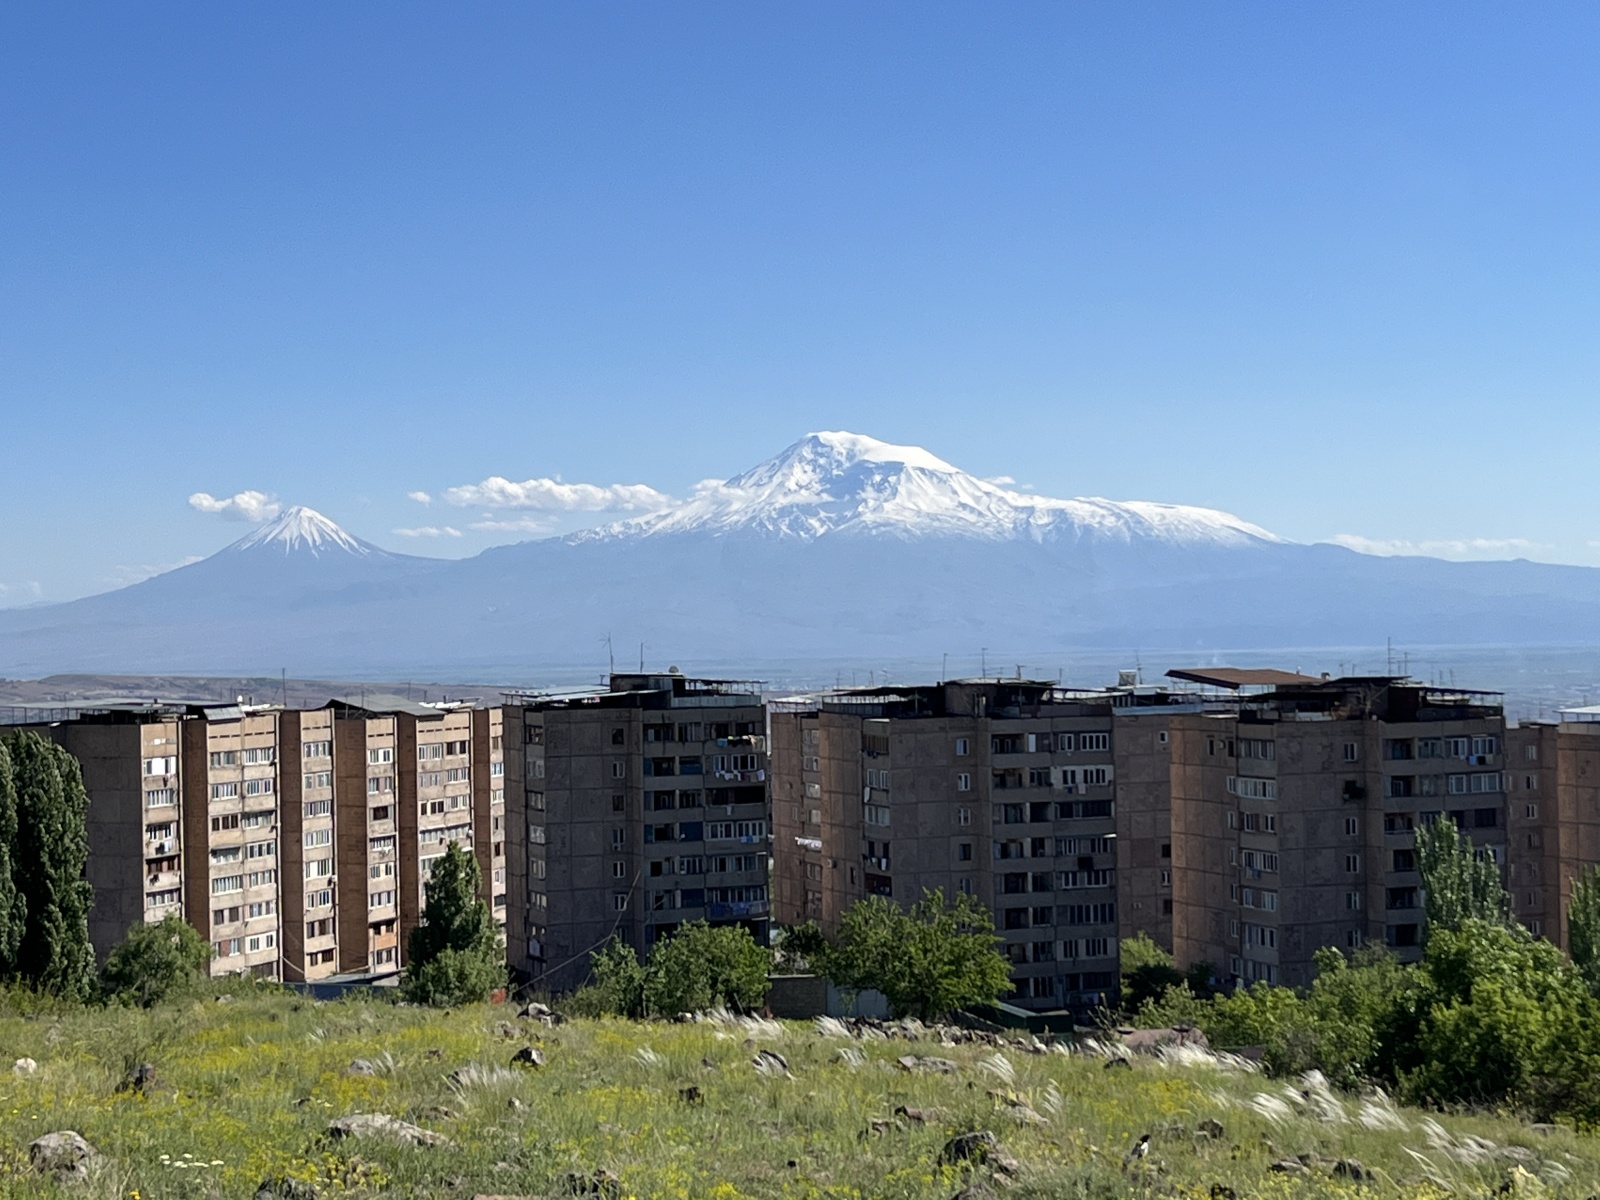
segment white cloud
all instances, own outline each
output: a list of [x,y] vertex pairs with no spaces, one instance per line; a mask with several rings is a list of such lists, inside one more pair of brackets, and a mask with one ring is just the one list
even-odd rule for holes
[[204,492],[197,492],[189,496],[188,504],[197,511],[218,515],[225,519],[257,523],[267,521],[277,516],[281,509],[276,497],[259,491],[245,490],[228,497],[218,498]]
[[669,496],[644,484],[569,484],[557,479],[539,478],[516,482],[493,475],[479,483],[448,488],[443,493],[444,500],[454,506],[556,512],[651,511],[667,507],[673,502]]
[[510,518],[487,518],[470,524],[469,528],[475,531],[496,532],[547,533],[556,528],[557,522],[554,518],[529,516]]
[[1403,539],[1374,539],[1352,534],[1336,534],[1327,541],[1364,554],[1379,556],[1424,556],[1463,560],[1495,560],[1528,556],[1551,547],[1526,539],[1515,538],[1501,539],[1488,538],[1446,539],[1414,541]]
[[421,490],[416,490],[407,493],[408,498],[416,502],[426,505],[431,504],[433,498],[428,492]]
[[1016,479],[1008,475],[999,475],[991,477],[985,477],[983,481],[999,486],[1010,486],[1016,484]]
[[43,592],[41,584],[37,581],[25,581],[17,584],[0,583],[0,602],[7,603],[22,603],[42,598]]
[[413,528],[399,528],[392,531],[397,535],[410,538],[425,537],[429,538],[442,536],[455,537],[463,536],[461,530],[448,526],[426,526]]

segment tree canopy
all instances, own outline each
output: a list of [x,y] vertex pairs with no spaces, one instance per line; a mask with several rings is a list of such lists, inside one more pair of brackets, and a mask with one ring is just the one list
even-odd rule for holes
[[447,1006],[486,999],[494,989],[505,985],[507,973],[496,924],[487,904],[479,896],[482,878],[476,858],[452,841],[435,864],[425,885],[426,898],[422,922],[409,936],[405,986],[408,997],[420,1003]]

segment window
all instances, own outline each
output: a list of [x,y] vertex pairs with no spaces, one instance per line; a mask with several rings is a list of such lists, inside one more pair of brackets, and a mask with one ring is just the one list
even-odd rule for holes
[[1078,749],[1082,751],[1107,751],[1110,747],[1110,735],[1106,733],[1082,733],[1077,735],[1077,741]]
[[255,919],[272,915],[276,912],[276,903],[273,899],[249,903],[247,907],[247,919]]
[[368,749],[367,760],[370,765],[391,764],[394,760],[394,751],[392,747],[382,747]]
[[251,859],[273,857],[276,852],[276,844],[274,839],[249,843],[246,847],[246,858]]
[[214,878],[211,882],[211,894],[216,895],[244,890],[243,875],[229,875]]
[[1345,899],[1346,909],[1352,911],[1360,911],[1362,907],[1362,894],[1359,892],[1352,891],[1345,893]]
[[1536,820],[1538,817],[1538,804],[1527,804],[1525,807],[1525,818],[1529,820]]
[[250,872],[246,874],[246,886],[251,888],[275,884],[277,880],[277,873],[275,869],[270,869]]
[[1392,852],[1392,869],[1396,872],[1411,872],[1417,869],[1416,851],[1412,849],[1398,849]]
[[1524,746],[1524,757],[1525,761],[1533,762],[1538,760],[1538,746],[1534,743],[1529,743]]
[[611,764],[611,778],[616,779],[621,779],[625,777],[625,764],[620,761],[613,761]]
[[958,792],[967,792],[971,791],[971,776],[967,773],[958,773],[956,779]]
[[973,857],[973,844],[970,842],[963,842],[958,844],[957,851],[957,857],[958,861],[972,861]]
[[236,765],[238,761],[238,755],[236,751],[225,751],[209,753],[209,768],[216,769]]
[[271,778],[245,780],[244,792],[245,796],[252,796],[270,794],[274,792],[274,782]]
[[275,748],[271,747],[260,747],[243,750],[241,754],[242,764],[249,765],[270,764],[276,761]]
[[1160,874],[1160,886],[1166,888],[1171,886],[1172,878],[1172,873],[1170,869],[1161,869]]
[[306,907],[311,908],[330,907],[333,902],[333,893],[331,889],[318,889],[306,893]]
[[1345,832],[1347,836],[1357,836],[1359,833],[1359,822],[1357,818],[1351,817],[1347,817],[1344,822],[1345,828]]
[[1360,861],[1360,855],[1346,855],[1344,861],[1344,868],[1347,873],[1359,873],[1361,868]]
[[1240,758],[1252,758],[1272,762],[1275,758],[1275,744],[1272,740],[1254,739],[1240,739],[1238,746]]
[[1072,753],[1075,748],[1077,739],[1073,733],[1058,733],[1056,737],[1056,750],[1060,753]]
[[333,875],[333,857],[328,857],[306,859],[304,865],[304,877],[309,880]]
[[226,783],[212,784],[210,788],[210,796],[212,800],[237,798],[239,794],[239,785],[236,781]]
[[958,807],[957,812],[958,826],[970,826],[972,823],[972,810],[967,807]]
[[331,757],[332,743],[326,740],[304,742],[301,748],[302,758],[310,759]]
[[1275,780],[1246,777],[1230,776],[1227,781],[1227,790],[1229,794],[1250,799],[1277,800],[1277,786]]
[[613,911],[620,912],[626,911],[628,907],[628,895],[625,893],[614,893],[612,898],[613,902]]
[[236,829],[240,827],[241,818],[239,814],[225,814],[212,817],[211,822],[211,828],[213,832],[218,832]]
[[970,743],[968,738],[963,737],[955,739],[955,747],[954,752],[956,756],[961,757],[967,756],[970,752]]
[[1356,742],[1345,742],[1343,745],[1343,761],[1348,762],[1355,762],[1359,760],[1359,744]]
[[306,773],[303,777],[303,789],[308,790],[332,787],[332,772],[316,772],[314,773]]
[[311,848],[331,845],[332,829],[307,830],[304,834],[304,847]]
[[162,788],[151,790],[145,794],[146,805],[151,808],[171,806],[176,805],[176,790],[172,788]]
[[394,781],[392,777],[370,777],[367,781],[367,790],[369,795],[392,793],[394,789]]
[[1245,850],[1240,855],[1242,866],[1249,871],[1259,873],[1278,873],[1278,854],[1253,850]]

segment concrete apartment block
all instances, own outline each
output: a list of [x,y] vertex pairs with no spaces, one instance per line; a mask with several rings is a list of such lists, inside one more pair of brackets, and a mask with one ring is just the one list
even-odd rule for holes
[[589,954],[617,934],[641,952],[688,920],[744,925],[764,943],[767,937],[769,852],[765,708],[753,686],[734,681],[698,679],[669,674],[614,674],[608,692],[519,697],[505,705],[504,770],[520,793],[520,812],[508,813],[508,954],[517,973],[555,991],[570,988],[587,976]]
[[1175,953],[1181,967],[1209,962],[1221,979],[1247,983],[1262,979],[1299,987],[1310,984],[1315,950],[1327,945],[1346,950],[1377,940],[1409,960],[1421,953],[1423,912],[1413,833],[1418,824],[1448,818],[1498,863],[1506,863],[1505,722],[1496,697],[1383,678],[1293,682],[1239,700],[1239,713],[1174,717],[1170,731]]
[[281,849],[280,853],[282,978],[289,982],[310,982],[338,973],[338,934],[332,879],[335,873],[334,758],[333,711],[326,709],[281,712],[279,723]]
[[181,791],[183,837],[190,866],[184,877],[186,919],[213,945],[212,974],[244,971],[277,978],[279,958],[278,712],[232,706],[203,709],[199,717],[182,722],[180,739],[183,764]]
[[786,925],[814,919],[830,933],[851,904],[873,894],[910,906],[928,889],[975,895],[993,912],[1018,992],[1010,1002],[1042,1011],[1070,1008],[1083,1011],[1115,998],[1118,986],[1116,762],[1112,746],[1114,694],[1073,692],[1039,681],[966,680],[934,685],[853,690],[785,706],[772,713],[776,920]]
[[180,717],[176,712],[136,711],[38,727],[78,759],[91,801],[86,818],[91,852],[86,873],[97,897],[89,915],[91,939],[100,963],[130,929],[142,922],[159,922],[167,913],[183,911],[183,839],[179,816],[182,767],[179,736]]

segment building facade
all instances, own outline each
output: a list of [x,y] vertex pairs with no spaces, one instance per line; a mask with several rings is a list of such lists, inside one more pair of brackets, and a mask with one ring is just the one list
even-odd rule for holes
[[872,894],[912,905],[928,890],[975,895],[993,912],[1017,991],[1011,1002],[1041,1011],[1090,1009],[1115,998],[1118,987],[1116,760],[1112,748],[1114,695],[1070,692],[1045,682],[978,680],[834,693],[811,703],[782,706],[771,717],[774,762],[775,918],[784,925],[814,920],[830,933],[851,904]]
[[507,814],[511,907],[507,941],[512,967],[524,978],[557,991],[573,987],[587,975],[589,954],[617,935],[641,952],[688,920],[743,925],[765,944],[768,927],[769,834],[765,707],[754,686],[736,681],[697,679],[672,674],[615,674],[606,693],[510,697],[504,708],[504,772],[521,791],[521,803]]
[[1451,819],[1486,857],[1506,863],[1506,725],[1496,697],[1388,679],[1342,679],[1287,686],[1240,699],[1238,714],[1199,714],[1174,718],[1170,733],[1172,762],[1173,948],[1180,967],[1209,963],[1222,981],[1247,983],[1259,980],[1306,987],[1314,974],[1313,954],[1324,945],[1350,950],[1372,941],[1388,945],[1404,960],[1418,957],[1422,940],[1423,900],[1415,853],[1415,828],[1438,819]]

